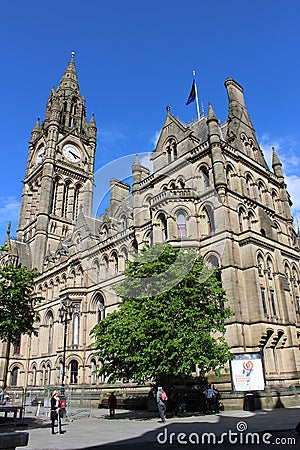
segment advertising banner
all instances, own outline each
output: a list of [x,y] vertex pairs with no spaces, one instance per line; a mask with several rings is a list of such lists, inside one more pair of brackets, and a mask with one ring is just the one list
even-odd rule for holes
[[260,353],[246,353],[242,354],[236,354],[231,361],[231,367],[232,389],[235,391],[260,391],[264,390],[265,386],[263,367],[262,361]]

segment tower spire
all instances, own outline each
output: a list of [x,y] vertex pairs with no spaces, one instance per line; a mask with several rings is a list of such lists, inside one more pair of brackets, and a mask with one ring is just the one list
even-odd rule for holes
[[59,84],[56,92],[65,91],[78,91],[79,94],[79,87],[77,74],[74,59],[75,54],[73,51],[71,54],[71,59],[61,80]]

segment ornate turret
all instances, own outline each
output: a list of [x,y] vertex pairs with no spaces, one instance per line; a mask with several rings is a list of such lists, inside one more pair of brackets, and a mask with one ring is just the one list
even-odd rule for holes
[[282,169],[282,164],[273,146],[272,149],[272,167],[274,171],[274,173],[279,179],[279,181],[283,183],[284,181],[284,179]]
[[38,118],[36,123],[31,133],[31,142],[35,141],[35,140],[40,134],[41,133],[40,118]]
[[227,78],[225,81],[225,86],[227,90],[229,105],[227,123],[227,128],[226,139],[231,145],[235,145],[240,150],[248,156],[254,159],[267,169],[268,167],[258,143],[255,131],[246,107],[244,99],[244,91],[241,85],[231,78]]
[[141,172],[142,174],[141,166],[139,160],[138,153],[136,153],[136,156],[135,161],[132,166],[132,173],[133,177],[132,188],[132,192],[133,192],[137,189],[137,185],[141,180]]
[[92,116],[90,122],[87,127],[87,133],[89,140],[96,140],[97,128],[95,120],[94,113],[92,113]]
[[226,186],[226,178],[224,166],[224,158],[222,154],[220,134],[219,130],[218,121],[215,115],[213,108],[210,103],[209,106],[207,121],[211,151],[213,168],[214,180],[214,184],[217,191],[221,198],[224,198]]

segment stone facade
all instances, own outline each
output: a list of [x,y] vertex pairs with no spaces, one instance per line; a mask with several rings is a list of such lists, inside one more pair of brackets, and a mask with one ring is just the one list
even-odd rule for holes
[[[132,186],[113,178],[110,185],[110,204],[104,215],[92,218],[94,170],[97,131],[94,116],[87,123],[84,98],[80,94],[73,56],[56,91],[51,90],[43,123],[37,122],[31,135],[17,237],[13,241],[8,232],[6,243],[10,250],[2,256],[2,264],[9,260],[37,268],[40,273],[36,285],[36,292],[44,299],[38,306],[41,322],[37,324],[38,336],[22,336],[19,346],[11,347],[8,371],[8,386],[45,386],[61,384],[64,328],[58,312],[62,300],[68,295],[74,307],[74,314],[68,326],[66,349],[66,385],[103,384],[93,371],[100,365],[91,347],[90,331],[97,322],[116,308],[119,302],[112,288],[123,277],[127,259],[144,246],[159,242],[168,242],[175,246],[197,249],[210,267],[219,267],[223,286],[234,316],[228,320],[226,337],[234,353],[261,352],[264,358],[264,367],[267,384],[298,384],[300,374],[299,339],[300,335],[299,296],[299,246],[291,212],[291,201],[287,191],[280,161],[274,149],[271,171],[266,163],[244,102],[243,88],[231,78],[225,81],[229,104],[228,119],[220,125],[210,104],[208,113],[187,125],[173,116],[169,107],[156,147],[152,153],[153,173],[141,165],[137,156],[132,168]],[[0,348],[2,378],[7,345],[3,344]],[[223,381],[228,383],[229,378],[224,371]]]

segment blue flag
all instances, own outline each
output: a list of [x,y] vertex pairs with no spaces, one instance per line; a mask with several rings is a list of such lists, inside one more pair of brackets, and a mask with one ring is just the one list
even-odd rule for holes
[[186,103],[186,105],[188,105],[193,102],[195,101],[196,97],[196,91],[195,84],[195,80],[193,80],[193,81],[190,93],[188,99]]

